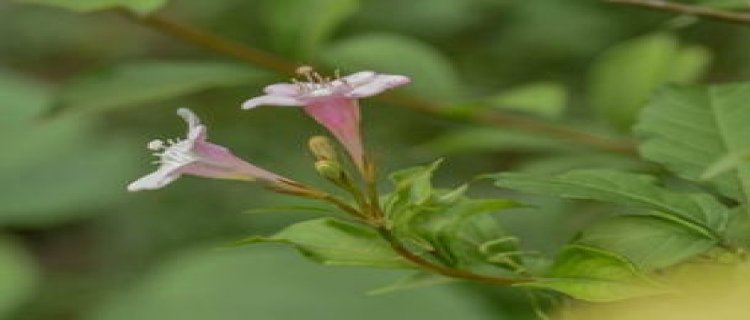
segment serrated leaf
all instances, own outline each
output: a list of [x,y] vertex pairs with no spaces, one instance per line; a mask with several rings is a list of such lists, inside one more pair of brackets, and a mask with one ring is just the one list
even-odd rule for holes
[[13,0],[22,3],[32,3],[59,7],[77,12],[88,12],[109,9],[124,8],[139,14],[144,15],[157,10],[165,5],[169,1],[165,0]]
[[566,88],[561,84],[552,82],[540,82],[523,85],[518,87],[508,89],[498,94],[486,99],[487,103],[495,108],[503,110],[512,110],[524,112],[547,118],[557,118],[563,113],[567,102],[568,96]]
[[[641,116],[640,121],[635,129],[637,134],[645,139],[639,149],[642,156],[647,159],[662,164],[683,178],[699,182],[704,172],[719,159],[729,154],[740,154],[750,149],[750,126],[746,125],[750,122],[750,84],[745,83],[710,86],[670,86],[659,91],[651,100]],[[738,163],[736,168],[716,176],[709,180],[721,193],[738,201],[746,203],[750,202],[750,188],[746,185],[750,178],[750,162]]]
[[654,90],[666,83],[689,83],[698,79],[706,70],[711,60],[711,54],[703,47],[682,47],[673,35],[660,33],[633,39],[611,48],[604,52],[592,67],[589,83],[590,99],[591,105],[596,108],[612,123],[621,128],[628,128],[635,120],[638,113]]
[[368,291],[368,295],[380,295],[390,293],[397,291],[414,289],[456,282],[458,280],[433,273],[419,272],[398,280],[395,282],[389,285]]
[[626,257],[641,269],[647,271],[672,266],[689,258],[707,251],[714,247],[717,242],[691,230],[656,217],[648,216],[617,216],[585,228],[574,242],[612,251]]
[[416,39],[394,34],[368,34],[336,42],[321,52],[321,58],[329,65],[338,67],[344,71],[375,70],[379,72],[408,75],[412,79],[412,83],[407,87],[403,89],[425,97],[448,100],[459,98],[463,92],[458,75],[448,59],[431,46]]
[[277,49],[287,52],[301,58],[309,59],[316,51],[333,33],[338,25],[356,12],[360,5],[360,0],[266,0],[261,7],[263,20],[271,34],[271,38]]
[[575,199],[589,199],[609,202],[621,205],[646,208],[671,215],[692,225],[695,230],[712,239],[717,239],[726,226],[729,216],[729,210],[710,195],[706,194],[689,194],[673,192],[657,185],[657,179],[652,176],[614,171],[603,169],[591,169],[589,170],[576,170],[555,176],[542,176],[518,173],[502,173],[496,176],[498,186],[528,192]]
[[68,110],[108,111],[112,109],[140,105],[176,97],[212,88],[243,85],[269,77],[268,73],[243,65],[219,62],[140,61],[117,66],[81,76],[75,79],[62,89],[57,100],[53,112]]
[[645,276],[630,262],[625,258],[603,250],[581,245],[569,245],[561,251],[547,276],[530,283],[524,283],[516,286],[548,289],[563,293],[577,299],[594,302],[608,302],[640,297],[662,294],[668,292],[665,288]]
[[290,226],[270,237],[253,237],[240,241],[244,244],[262,242],[278,242],[292,244],[305,256],[326,265],[361,266],[396,268],[410,268],[415,267],[392,250],[386,241],[381,238],[373,229],[360,225],[331,218],[322,218],[298,223]]

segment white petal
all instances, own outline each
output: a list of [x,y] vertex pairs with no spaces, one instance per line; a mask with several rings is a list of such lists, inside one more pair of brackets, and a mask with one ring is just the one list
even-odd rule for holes
[[269,85],[264,88],[264,92],[270,95],[293,96],[299,95],[299,86],[294,84],[286,83],[278,83],[276,84]]
[[131,183],[127,186],[127,190],[131,192],[146,190],[152,190],[159,189],[167,185],[181,176],[175,172],[179,167],[167,166],[161,166],[155,171]]
[[197,141],[206,141],[207,139],[207,127],[204,125],[197,125],[199,126],[189,128],[189,130],[187,136],[188,141],[190,141],[191,146]]
[[355,87],[345,95],[350,98],[361,98],[373,96],[383,92],[383,91],[410,83],[410,78],[400,75],[377,75],[368,82]]
[[354,86],[358,86],[370,82],[376,75],[376,73],[372,71],[361,71],[341,78],[348,84]]
[[303,102],[295,98],[286,96],[278,95],[263,95],[250,99],[246,101],[242,104],[242,109],[251,109],[263,105],[286,106],[301,106],[305,104]]
[[195,113],[190,110],[191,109],[184,108],[180,108],[177,110],[177,114],[184,119],[186,123],[187,123],[189,128],[192,128],[200,125],[200,120]]

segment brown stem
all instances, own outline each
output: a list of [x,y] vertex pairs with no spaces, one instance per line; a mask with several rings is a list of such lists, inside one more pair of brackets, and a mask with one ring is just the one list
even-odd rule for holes
[[483,275],[463,270],[446,267],[432,262],[420,256],[413,253],[401,244],[401,243],[386,227],[379,227],[378,231],[382,237],[386,240],[394,251],[404,258],[418,266],[425,269],[448,277],[497,285],[510,285],[534,281],[533,279],[525,278],[507,278]]
[[704,6],[700,6],[687,4],[677,3],[661,0],[606,0],[610,3],[635,6],[687,15],[728,23],[744,25],[750,25],[750,14],[747,14],[709,8]]
[[[543,134],[560,138],[574,143],[591,147],[604,151],[631,154],[635,154],[635,145],[632,141],[599,136],[594,134],[572,128],[525,117],[520,117],[496,112],[484,111],[465,116],[458,115],[445,108],[441,104],[410,96],[387,94],[376,97],[381,101],[387,102],[397,106],[408,108],[435,116],[474,123],[479,123],[530,132]],[[182,40],[243,61],[286,75],[294,76],[297,65],[267,52],[222,37],[200,28],[178,22],[158,13],[152,14],[142,17],[121,11],[128,17],[144,25]]]

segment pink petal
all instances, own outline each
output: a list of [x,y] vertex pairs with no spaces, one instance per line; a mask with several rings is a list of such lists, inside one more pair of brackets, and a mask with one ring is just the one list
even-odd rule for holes
[[305,104],[301,101],[292,97],[280,95],[263,95],[250,99],[246,101],[242,104],[242,109],[251,109],[262,105],[285,106],[301,106]]
[[264,88],[264,92],[267,94],[272,95],[291,96],[295,96],[299,94],[299,86],[294,84],[286,83],[279,83],[275,84],[269,85]]
[[408,84],[411,81],[409,77],[398,75],[392,75],[380,74],[382,75],[377,75],[368,82],[355,87],[345,95],[350,98],[361,98],[373,96],[383,92],[383,91]]
[[183,172],[194,175],[216,178],[250,180],[260,179],[272,182],[277,181],[284,178],[276,174],[253,165],[237,157],[228,149],[222,146],[207,142],[196,142],[192,150],[195,154],[199,155],[202,160],[184,167]]
[[354,162],[361,170],[363,167],[363,149],[360,132],[360,111],[359,106],[356,100],[337,97],[336,98],[322,99],[316,101],[304,107],[306,113],[331,132],[347,151]]

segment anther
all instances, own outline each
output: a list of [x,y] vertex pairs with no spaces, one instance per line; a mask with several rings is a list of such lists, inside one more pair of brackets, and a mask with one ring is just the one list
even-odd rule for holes
[[150,150],[157,151],[163,149],[165,146],[164,140],[156,139],[151,141],[147,144],[147,148]]

